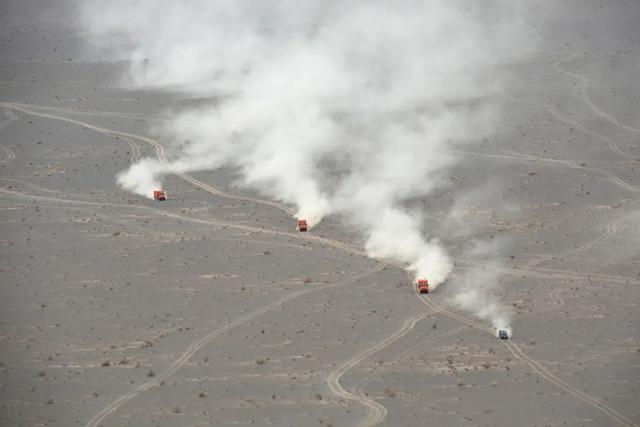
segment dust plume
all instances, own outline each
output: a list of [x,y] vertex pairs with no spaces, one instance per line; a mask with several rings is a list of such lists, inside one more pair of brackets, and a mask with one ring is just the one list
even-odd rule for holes
[[480,318],[490,321],[494,330],[505,329],[509,331],[509,336],[512,336],[511,327],[511,323],[512,313],[494,296],[499,287],[501,273],[486,266],[472,268],[461,276],[454,279],[451,287],[453,303],[460,308],[471,312]]
[[212,170],[225,166],[237,172],[241,184],[295,207],[297,217],[307,219],[311,228],[331,213],[360,228],[365,238],[365,248],[371,257],[398,260],[419,277],[427,277],[434,288],[445,281],[452,269],[452,261],[440,241],[422,235],[423,215],[405,208],[406,201],[428,194],[446,181],[446,170],[456,159],[448,151],[450,144],[470,144],[493,133],[501,66],[515,53],[494,48],[505,37],[518,44],[512,25],[518,21],[515,3],[495,1],[475,7],[467,2],[405,0],[394,2],[276,0],[269,3],[245,0],[175,2],[163,0],[141,2],[89,0],[82,7],[82,22],[94,45],[130,62],[130,71],[122,83],[136,87],[154,87],[211,99],[210,104],[178,113],[172,123],[159,131],[172,153],[168,166],[154,159],[145,159],[119,174],[117,183],[126,189],[147,196],[167,173]]
[[117,183],[122,187],[149,198],[153,198],[153,190],[161,188],[161,183],[158,177],[164,170],[164,167],[154,159],[150,158],[144,158],[131,166],[128,170],[121,172],[117,175]]

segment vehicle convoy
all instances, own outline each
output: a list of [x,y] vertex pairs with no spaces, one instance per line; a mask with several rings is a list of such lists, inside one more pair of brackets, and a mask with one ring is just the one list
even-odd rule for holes
[[498,331],[498,337],[503,340],[505,340],[509,338],[509,335],[507,330],[502,329]]
[[429,287],[428,280],[424,279],[418,279],[416,283],[417,289],[420,295],[421,294],[428,294],[429,292]]
[[154,200],[163,201],[167,200],[166,199],[166,195],[164,191],[162,190],[153,190],[153,196]]
[[298,230],[301,232],[306,232],[307,230],[307,223],[306,219],[299,219],[298,222]]

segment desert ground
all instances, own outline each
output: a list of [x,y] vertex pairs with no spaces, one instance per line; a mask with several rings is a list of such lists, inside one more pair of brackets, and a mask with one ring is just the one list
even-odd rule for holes
[[[451,305],[446,283],[427,296],[417,294],[402,265],[365,257],[361,235],[330,216],[309,233],[297,233],[290,208],[239,185],[233,170],[171,175],[164,184],[170,198],[160,203],[122,191],[113,177],[139,158],[165,156],[162,137],[153,130],[171,114],[201,100],[173,93],[118,88],[117,82],[127,65],[88,55],[65,10],[38,11],[38,2],[28,1],[4,10],[0,32],[0,205],[1,212],[0,424],[8,426],[193,426],[216,425],[336,426],[630,426],[640,424],[638,400],[640,352],[638,306],[640,299],[640,51],[639,6],[625,1],[609,11],[608,2],[575,2],[576,12],[547,28],[526,60],[513,63],[502,96],[502,120],[494,137],[470,146],[451,148],[461,158],[437,192],[408,204],[425,212],[425,235],[439,238],[455,258],[454,276],[478,269],[495,273],[500,300],[513,311],[513,338],[501,342],[489,324]],[[454,233],[462,224],[482,239],[499,241],[491,258],[463,256],[469,236]]]

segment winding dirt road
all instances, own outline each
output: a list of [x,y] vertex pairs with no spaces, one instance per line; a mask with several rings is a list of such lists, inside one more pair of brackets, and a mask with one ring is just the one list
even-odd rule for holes
[[384,406],[367,396],[361,391],[355,394],[345,390],[340,383],[340,379],[350,370],[374,354],[386,348],[412,331],[416,324],[421,320],[431,315],[436,313],[439,309],[434,309],[407,320],[402,327],[391,335],[339,365],[336,369],[329,374],[327,382],[332,392],[341,398],[359,403],[369,409],[369,416],[357,425],[370,427],[376,425],[383,421],[388,412]]
[[590,99],[588,89],[589,85],[589,81],[588,77],[567,71],[561,67],[561,64],[581,57],[583,55],[572,54],[554,63],[553,66],[556,71],[560,73],[571,77],[580,81],[581,100],[587,105],[598,115],[618,127],[633,132],[640,133],[640,129],[620,122],[612,115],[602,110]]

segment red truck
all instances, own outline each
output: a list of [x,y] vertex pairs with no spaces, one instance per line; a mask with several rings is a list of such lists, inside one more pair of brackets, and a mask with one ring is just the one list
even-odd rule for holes
[[163,201],[167,200],[166,199],[166,195],[164,191],[162,190],[153,190],[153,196],[154,200]]
[[421,294],[428,294],[429,292],[429,287],[428,280],[424,279],[418,279],[416,285],[417,283],[417,289],[420,295]]
[[306,232],[307,230],[307,223],[306,219],[299,219],[298,222],[298,230],[301,232]]

